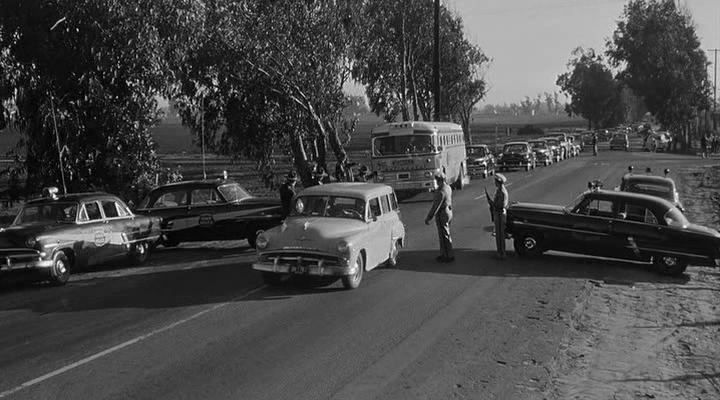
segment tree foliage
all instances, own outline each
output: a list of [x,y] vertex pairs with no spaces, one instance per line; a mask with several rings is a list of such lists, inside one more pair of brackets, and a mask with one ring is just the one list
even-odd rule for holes
[[[371,0],[365,6],[364,21],[367,31],[356,46],[353,76],[366,87],[371,110],[391,122],[399,118],[403,120],[432,120],[434,114],[433,65],[433,3],[429,1],[415,1],[407,0],[392,2]],[[460,120],[468,128],[472,109],[485,95],[487,88],[482,74],[490,59],[479,48],[464,37],[462,18],[443,6],[440,13],[441,75],[442,88],[441,101],[443,118]]]
[[[0,10],[0,66],[3,77],[0,81],[0,96],[5,108],[13,108],[13,122],[23,134],[17,150],[25,159],[28,187],[37,188],[44,185],[61,183],[58,157],[62,158],[68,189],[73,191],[94,188],[110,188],[127,194],[132,185],[151,183],[158,164],[149,130],[157,118],[156,95],[170,79],[167,67],[171,54],[166,51],[177,36],[183,21],[191,14],[191,3],[163,0],[150,2],[126,0],[32,1],[6,0]],[[59,157],[56,131],[62,151]]]
[[638,95],[642,97],[649,111],[654,114],[663,125],[670,128],[682,128],[696,113],[698,109],[705,109],[709,108],[710,88],[706,72],[707,60],[705,54],[702,50],[691,17],[688,13],[677,8],[673,0],[632,0],[626,6],[612,38],[608,43],[607,53],[615,66],[622,69],[618,77]]
[[611,71],[604,63],[601,56],[596,54],[593,49],[585,50],[579,47],[572,52],[572,56],[568,64],[569,71],[558,76],[556,84],[572,99],[566,108],[569,115],[580,115],[588,120],[590,128],[603,128],[624,122],[624,111],[621,93],[621,85],[615,80]]

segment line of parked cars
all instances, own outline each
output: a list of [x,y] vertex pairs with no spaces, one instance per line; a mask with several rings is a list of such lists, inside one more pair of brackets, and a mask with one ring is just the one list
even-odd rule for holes
[[488,145],[480,144],[467,146],[468,171],[471,176],[478,176],[486,178],[498,171],[505,171],[515,169],[523,169],[527,171],[535,168],[539,165],[546,166],[577,156],[582,152],[583,146],[580,136],[566,133],[555,133],[540,138],[523,141],[513,141],[505,143],[502,148],[495,155]]

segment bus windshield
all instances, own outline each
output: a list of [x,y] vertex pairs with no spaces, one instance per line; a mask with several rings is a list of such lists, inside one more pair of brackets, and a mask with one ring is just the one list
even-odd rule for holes
[[438,151],[433,144],[431,135],[404,135],[400,136],[392,136],[380,137],[373,139],[373,156],[384,156],[401,155],[414,154],[433,153]]

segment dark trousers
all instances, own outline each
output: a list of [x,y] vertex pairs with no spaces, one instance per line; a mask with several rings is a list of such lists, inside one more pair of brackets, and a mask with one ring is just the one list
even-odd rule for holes
[[496,212],[494,220],[495,224],[496,246],[498,255],[503,257],[506,255],[505,242],[505,234],[506,214]]
[[451,235],[450,230],[450,226],[452,218],[452,213],[444,214],[446,213],[438,213],[435,218],[437,228],[440,246],[441,256],[445,258],[449,258],[453,257],[453,249]]

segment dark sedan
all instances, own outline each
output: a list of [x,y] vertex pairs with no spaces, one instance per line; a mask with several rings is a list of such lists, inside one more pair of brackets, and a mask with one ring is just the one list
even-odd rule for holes
[[497,160],[497,166],[502,171],[506,170],[522,168],[528,171],[536,167],[536,161],[535,154],[532,150],[531,146],[526,142],[510,142],[505,144],[502,151]]
[[66,283],[72,271],[90,265],[100,264],[128,256],[131,262],[142,263],[160,238],[160,222],[158,218],[134,215],[121,199],[106,193],[87,193],[59,195],[54,187],[46,197],[28,201],[17,215],[12,225],[0,230],[0,272],[26,275],[38,281],[48,280],[59,285]]
[[666,274],[681,274],[689,264],[707,266],[719,265],[720,259],[720,233],[713,229],[690,223],[672,203],[660,198],[643,194],[592,189],[580,195],[574,203],[567,207],[526,203],[516,203],[509,207],[507,221],[507,233],[513,237],[516,252],[522,256],[538,255],[547,250],[555,250],[620,259],[652,262],[659,272]]
[[626,151],[629,151],[629,142],[628,135],[624,133],[617,133],[612,136],[609,144],[610,150],[618,149]]
[[467,161],[467,167],[468,171],[471,176],[476,176],[480,175],[484,178],[495,173],[496,160],[494,156],[487,145],[470,145],[466,147]]
[[662,198],[674,204],[680,211],[684,210],[679,198],[675,183],[671,178],[652,175],[635,174],[629,173],[622,178],[619,190],[623,191],[650,195]]
[[225,180],[206,181],[185,181],[161,186],[153,190],[140,204],[135,212],[143,214],[161,217],[163,234],[162,243],[166,246],[175,246],[182,242],[246,239],[251,247],[255,247],[256,233],[280,224],[282,218],[280,201],[276,199],[254,197],[237,183]]

